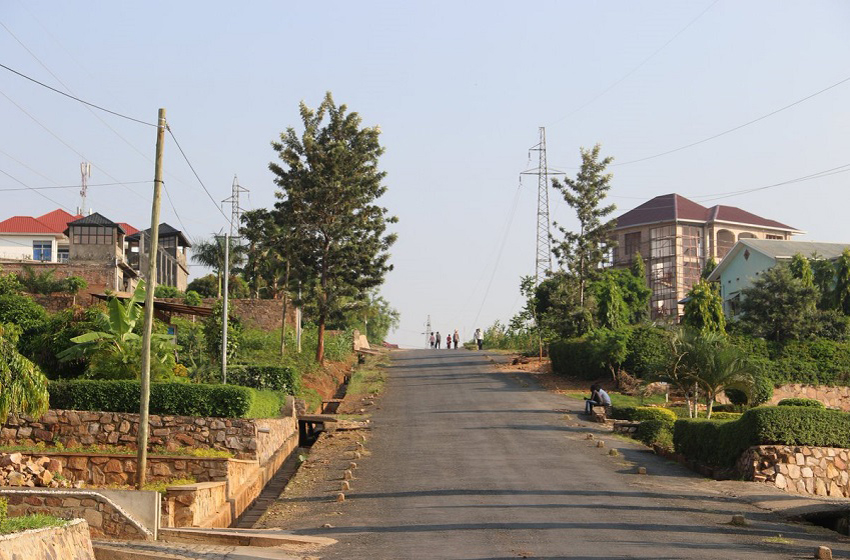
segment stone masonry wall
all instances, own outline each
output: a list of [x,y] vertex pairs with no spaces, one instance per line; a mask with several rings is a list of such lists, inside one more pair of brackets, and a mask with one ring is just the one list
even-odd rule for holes
[[[280,328],[281,318],[283,310],[283,299],[229,299],[229,316],[238,318],[248,327],[271,331]],[[295,326],[295,308],[290,298],[288,304],[286,322],[288,326]],[[201,301],[203,306],[212,307],[219,301],[215,298],[205,298]],[[161,301],[183,304],[182,298],[161,298]]]
[[775,388],[770,404],[775,404],[785,398],[809,398],[821,401],[826,407],[840,409],[846,411],[850,411],[850,387],[842,386],[817,386],[798,384],[787,384],[779,387]]
[[846,467],[850,461],[850,450],[841,448],[771,445],[750,447],[739,460],[737,466],[739,474],[747,480],[767,483],[789,492],[793,493],[844,498],[850,497],[850,476]]
[[153,535],[124,511],[109,500],[93,491],[36,489],[15,490],[3,489],[0,494],[8,500],[8,511],[10,516],[18,516],[35,513],[42,513],[62,517],[83,518],[87,523],[92,536],[100,538],[144,540],[151,540]]
[[44,528],[5,535],[0,535],[0,560],[53,560],[57,559],[70,560],[95,560],[88,524],[83,519],[74,519],[64,526]]
[[[297,423],[293,417],[270,419],[234,419],[176,416],[150,415],[150,446],[210,448],[231,451],[237,458],[266,460],[280,444],[297,431]],[[49,410],[40,419],[11,415],[0,429],[0,445],[61,442],[65,448],[95,445],[114,445],[134,447],[137,438],[138,414],[93,412],[62,410]]]

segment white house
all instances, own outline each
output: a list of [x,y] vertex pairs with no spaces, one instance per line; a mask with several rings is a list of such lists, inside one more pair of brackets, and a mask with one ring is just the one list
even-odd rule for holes
[[24,216],[14,216],[0,222],[0,259],[17,260],[30,260],[48,262],[67,262],[69,257],[69,240],[64,233],[68,223],[82,217],[78,215],[73,215],[61,209],[58,209],[38,217]]
[[740,239],[718,265],[708,278],[709,281],[720,283],[724,312],[729,319],[737,315],[743,289],[751,287],[754,281],[760,274],[781,262],[788,262],[798,253],[810,258],[814,253],[820,258],[831,260],[840,256],[845,249],[850,248],[850,244],[764,239]]

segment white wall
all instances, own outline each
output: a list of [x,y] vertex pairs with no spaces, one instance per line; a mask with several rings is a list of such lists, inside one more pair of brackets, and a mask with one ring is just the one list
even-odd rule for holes
[[33,241],[37,240],[42,241],[50,241],[52,246],[51,257],[51,262],[56,262],[57,254],[57,239],[48,235],[38,235],[34,234],[18,235],[12,235],[6,234],[0,236],[0,258],[22,260],[31,260],[33,256]]

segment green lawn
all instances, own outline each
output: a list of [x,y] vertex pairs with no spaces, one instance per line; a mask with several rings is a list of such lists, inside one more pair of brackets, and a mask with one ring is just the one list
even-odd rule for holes
[[55,527],[63,525],[68,521],[50,515],[40,514],[33,514],[29,515],[16,517],[8,517],[0,523],[0,534],[6,534],[47,527]]
[[[654,395],[647,397],[639,397],[627,395],[615,392],[608,392],[613,406],[620,407],[634,407],[654,405],[663,405],[665,401],[664,395]],[[564,394],[570,397],[582,400],[590,396],[588,392],[571,391]]]

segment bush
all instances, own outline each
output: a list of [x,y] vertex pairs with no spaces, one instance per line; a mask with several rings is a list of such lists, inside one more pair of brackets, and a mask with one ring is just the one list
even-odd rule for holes
[[635,419],[636,412],[639,407],[631,407],[611,406],[611,419],[630,421],[636,420]]
[[780,400],[777,404],[777,406],[797,406],[819,408],[823,409],[826,406],[823,403],[815,399],[803,398],[787,398]]
[[190,290],[186,292],[183,302],[185,305],[194,306],[199,306],[203,304],[202,300],[201,295],[197,292],[193,290]]
[[155,287],[155,292],[154,294],[156,298],[180,298],[185,296],[184,292],[173,286],[162,284],[160,284]]
[[44,308],[31,298],[27,296],[11,293],[0,295],[0,323],[10,323],[19,326],[25,333],[37,330],[43,326],[47,319],[47,314]]
[[850,448],[850,414],[809,406],[761,407],[749,410],[738,419],[732,421],[678,420],[674,428],[674,444],[677,452],[708,465],[724,467],[732,467],[740,456],[748,447],[756,445],[797,445]]
[[266,389],[276,391],[281,391],[289,395],[297,395],[301,390],[301,378],[299,373],[292,368],[283,366],[263,366],[252,365],[248,366],[234,366],[227,368],[228,382],[238,385],[259,389]]
[[[270,413],[273,401],[269,394],[275,395],[278,405],[283,397],[274,391],[262,391],[235,385],[215,385],[180,383],[151,383],[150,412],[156,414],[236,418],[278,416]],[[50,382],[49,387],[51,409],[62,409],[136,413],[139,409],[140,382],[128,380],[73,380]]]
[[563,376],[589,380],[594,380],[603,377],[610,377],[610,373],[596,360],[596,353],[589,342],[584,338],[574,338],[551,343],[549,349],[553,372]]
[[647,445],[658,442],[669,441],[674,425],[677,420],[676,413],[665,408],[655,407],[637,407],[634,412],[632,420],[641,422],[635,437]]
[[654,326],[643,325],[632,328],[632,334],[627,343],[628,354],[623,366],[627,371],[638,378],[647,379],[661,371],[666,370],[671,359],[670,336],[669,330]]

